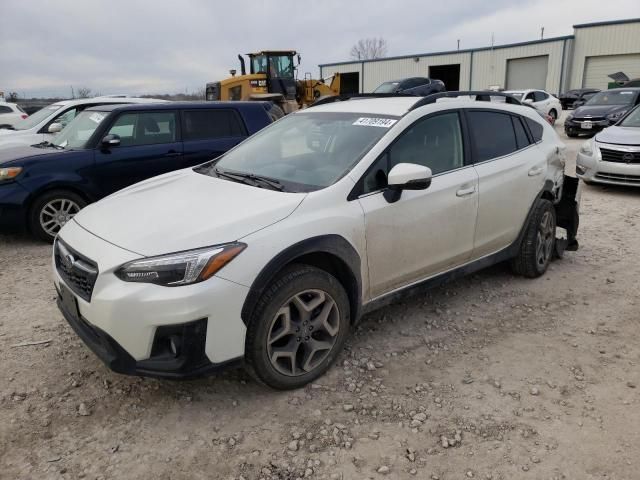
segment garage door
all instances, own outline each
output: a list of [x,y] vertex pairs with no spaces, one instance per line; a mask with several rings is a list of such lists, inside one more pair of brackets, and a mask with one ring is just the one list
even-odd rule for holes
[[519,89],[545,89],[546,85],[548,64],[548,55],[534,57],[516,58],[507,60],[507,69],[506,88],[510,90]]
[[612,80],[608,78],[608,74],[619,72],[623,72],[631,79],[636,78],[640,78],[640,54],[632,54],[588,57],[586,59],[582,87],[605,89]]

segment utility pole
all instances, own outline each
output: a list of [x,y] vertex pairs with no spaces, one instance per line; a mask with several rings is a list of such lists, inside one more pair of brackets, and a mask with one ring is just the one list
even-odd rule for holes
[[545,26],[541,27],[541,39],[544,39],[544,31],[545,27],[543,27]]
[[458,39],[457,42],[457,50],[460,50],[460,39]]
[[71,98],[74,99],[75,99],[75,96],[73,87],[72,85],[70,86],[71,90]]

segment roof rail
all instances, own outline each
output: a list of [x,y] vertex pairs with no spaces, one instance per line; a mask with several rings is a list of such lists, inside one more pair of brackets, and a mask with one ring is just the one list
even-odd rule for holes
[[380,98],[401,97],[412,97],[419,98],[420,96],[414,94],[406,93],[355,93],[353,94],[342,94],[334,96],[329,96],[322,98],[318,100],[308,107],[308,108],[316,106],[321,105],[332,103],[340,101],[346,101],[354,99]]
[[414,104],[409,110],[410,111],[429,104],[434,103],[441,98],[456,98],[462,96],[476,96],[475,101],[491,101],[491,97],[505,97],[505,103],[508,103],[518,105],[522,105],[522,102],[512,95],[504,92],[489,90],[471,90],[469,91],[450,91],[434,93],[426,96]]

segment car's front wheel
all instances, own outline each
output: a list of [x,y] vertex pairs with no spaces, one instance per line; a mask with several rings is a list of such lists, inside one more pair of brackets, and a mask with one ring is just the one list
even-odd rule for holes
[[548,200],[540,198],[537,202],[531,215],[517,256],[512,259],[511,266],[515,273],[531,278],[539,277],[545,273],[554,254],[556,237],[556,213],[553,204]]
[[558,114],[556,110],[555,109],[551,109],[549,113],[549,115],[552,119],[552,125],[554,125],[557,120],[558,116]]
[[341,350],[348,335],[351,320],[348,296],[339,281],[324,270],[305,265],[293,265],[281,273],[266,289],[255,308],[248,325],[245,347],[245,358],[247,370],[260,381],[273,388],[280,389],[299,388],[321,376],[332,364]]
[[30,211],[29,225],[32,233],[39,238],[48,242],[52,242],[60,229],[88,203],[82,197],[74,192],[66,190],[54,190],[43,194],[35,200]]

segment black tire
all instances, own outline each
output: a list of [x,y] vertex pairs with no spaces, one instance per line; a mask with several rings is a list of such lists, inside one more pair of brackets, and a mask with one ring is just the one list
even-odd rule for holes
[[[43,194],[36,199],[31,207],[29,215],[29,227],[32,234],[41,240],[52,243],[58,230],[82,208],[87,205],[86,200],[75,192],[67,190],[52,190]],[[44,211],[48,205],[54,204],[58,202],[62,205],[71,205],[64,221],[60,220],[53,228],[54,232],[46,230],[41,219],[51,217]],[[63,204],[62,202],[69,202]]]
[[272,123],[276,121],[285,116],[285,114],[282,108],[281,108],[277,105],[273,103],[269,111],[267,112],[270,118]]
[[[327,371],[342,349],[348,336],[351,322],[349,299],[343,287],[337,279],[325,271],[308,265],[296,264],[287,268],[273,280],[263,293],[255,308],[248,324],[245,345],[245,365],[248,372],[260,382],[275,389],[284,390],[299,388],[318,378]],[[303,299],[307,292],[323,293],[324,302],[307,311],[308,317],[302,315],[303,310],[298,308],[294,299],[299,300],[298,295]],[[311,325],[326,310],[331,312],[326,315],[327,321],[320,323],[330,325],[329,318],[333,323],[330,329],[336,329],[332,337],[321,327],[306,337],[302,335],[312,329]],[[332,346],[317,351],[313,345],[328,344]],[[311,361],[318,362],[305,372],[304,365],[311,366]],[[291,350],[280,357],[277,350],[283,351]],[[312,306],[315,300],[312,296],[308,306]],[[285,370],[290,370],[289,374],[282,373]],[[269,349],[274,349],[270,356]]]
[[543,199],[539,199],[536,203],[525,232],[518,254],[511,261],[511,266],[514,272],[520,275],[530,278],[535,278],[544,274],[554,254],[555,248],[556,213],[553,205],[549,200]]

